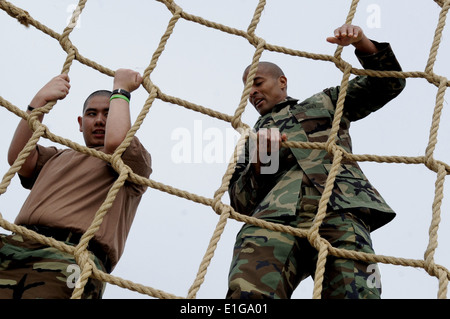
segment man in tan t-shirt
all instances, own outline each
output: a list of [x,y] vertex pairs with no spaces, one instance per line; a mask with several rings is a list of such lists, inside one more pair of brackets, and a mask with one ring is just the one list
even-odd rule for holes
[[[16,219],[15,223],[26,227],[36,232],[72,245],[78,244],[80,238],[94,220],[95,214],[103,203],[118,174],[110,164],[102,159],[69,149],[60,149],[38,145],[23,164],[18,173],[23,186],[31,191]],[[77,264],[73,256],[20,235],[0,235],[0,298],[71,298],[75,284]],[[111,155],[122,142],[131,126],[129,103],[131,97],[130,93],[137,89],[142,82],[140,73],[126,69],[118,69],[115,74],[112,92],[105,90],[96,91],[89,96],[84,104],[82,116],[78,117],[79,126],[84,138],[86,146]],[[101,226],[89,243],[88,248],[92,253],[91,257],[99,269],[109,273],[113,270],[123,252],[125,243],[141,198],[147,187],[127,181],[120,189],[112,205],[104,217]],[[28,108],[28,114],[51,101],[64,99],[70,90],[69,78],[65,73],[53,78],[35,95]],[[122,155],[122,160],[134,173],[147,178],[151,175],[151,156],[135,136]],[[33,133],[26,120],[21,120],[13,137],[8,154],[8,160],[11,166]],[[84,289],[83,298],[102,298],[104,283],[91,277]],[[43,120],[43,114],[38,120]]]

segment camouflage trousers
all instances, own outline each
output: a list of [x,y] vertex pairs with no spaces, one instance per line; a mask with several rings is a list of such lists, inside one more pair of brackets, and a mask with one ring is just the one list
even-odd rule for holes
[[[70,254],[34,241],[17,234],[8,235],[0,234],[0,299],[67,299],[71,297],[76,285],[76,280],[80,274],[80,269],[76,263],[75,258]],[[106,284],[96,279],[90,278],[85,286],[82,296],[83,299],[101,299]],[[100,261],[93,254],[89,254],[99,269],[105,271]],[[69,245],[74,245],[67,242],[65,243]]]
[[[288,299],[301,281],[310,276],[314,277],[318,255],[317,250],[310,245],[306,238],[300,238],[284,233],[261,228],[250,224],[245,224],[237,236],[229,276],[229,289],[226,297],[234,299],[256,299],[263,298]],[[336,298],[359,299],[380,298],[381,286],[377,265],[357,260],[339,258],[328,254],[326,263],[321,298],[326,299]],[[321,237],[329,241],[333,247],[361,252],[374,253],[369,231],[364,222],[350,212],[340,213],[328,213],[319,230]],[[284,219],[282,223],[294,227],[307,228],[312,225],[314,214],[307,214],[300,217],[293,217],[289,220]],[[268,220],[280,223],[280,220]]]

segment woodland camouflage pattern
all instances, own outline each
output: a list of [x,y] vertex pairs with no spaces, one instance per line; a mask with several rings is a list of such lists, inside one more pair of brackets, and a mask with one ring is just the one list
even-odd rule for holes
[[[293,148],[281,148],[279,154],[279,169],[272,174],[255,175],[249,157],[250,144],[248,140],[245,149],[237,164],[229,185],[230,203],[237,212],[263,219],[276,220],[281,223],[283,219],[290,219],[306,214],[315,214],[332,164],[332,156],[325,150]],[[331,131],[340,86],[326,89],[300,103],[295,99],[289,97],[274,107],[272,111],[260,117],[254,126],[254,130],[275,128],[287,135],[287,140],[295,142],[326,142]],[[371,232],[392,220],[395,214],[378,192],[369,182],[357,163],[343,158],[328,205],[328,212],[339,211],[356,212]],[[358,76],[349,82],[336,144],[351,154],[352,150],[351,138],[349,134],[350,122],[361,119],[379,109],[399,94],[405,86],[405,79]],[[374,55],[364,56],[355,53],[365,69],[402,71],[400,66],[389,44],[374,42],[380,51]],[[232,269],[229,280],[233,280],[233,271],[239,273],[239,266]],[[279,241],[275,241],[270,247],[276,246]]]
[[[5,235],[0,235],[0,299],[69,299],[72,295],[75,283],[75,271],[67,267],[71,265],[76,267],[76,261],[72,255],[23,237],[19,234]],[[104,283],[98,280],[90,278],[84,289],[82,299],[99,299],[103,295]],[[91,257],[94,261],[99,269],[104,270],[97,259],[91,253]]]
[[[239,299],[279,298],[284,299],[289,298],[300,281],[311,275],[313,278],[317,259],[317,252],[305,238],[297,239],[285,233],[268,230],[251,225],[244,225],[237,237],[234,254],[231,266],[229,288],[227,298]],[[322,298],[379,299],[381,292],[381,283],[377,266],[356,260],[350,260],[328,256],[322,289]],[[326,216],[320,230],[320,235],[335,247],[359,252],[374,253],[369,232],[362,221],[350,213],[333,213]],[[313,223],[314,214],[303,214],[299,221],[295,218],[283,218],[284,224],[294,227],[307,228]],[[259,281],[258,285],[253,284]]]

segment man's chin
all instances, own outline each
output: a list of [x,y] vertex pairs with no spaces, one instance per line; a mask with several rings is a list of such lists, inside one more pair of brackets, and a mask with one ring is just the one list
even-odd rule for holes
[[263,105],[262,107],[258,108],[257,109],[258,113],[262,116],[270,112],[272,108],[267,106],[264,107]]
[[104,140],[93,140],[95,141],[91,141],[88,145],[87,143],[87,146],[92,148],[96,147],[100,147],[104,146]]

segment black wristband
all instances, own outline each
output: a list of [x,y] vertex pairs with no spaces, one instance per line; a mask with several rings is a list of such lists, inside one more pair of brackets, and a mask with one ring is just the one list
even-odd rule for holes
[[36,108],[34,108],[29,105],[28,105],[27,109],[28,111],[32,111]]
[[123,95],[128,98],[129,101],[131,98],[131,96],[130,92],[127,91],[123,89],[117,89],[112,91],[111,96],[117,94]]

